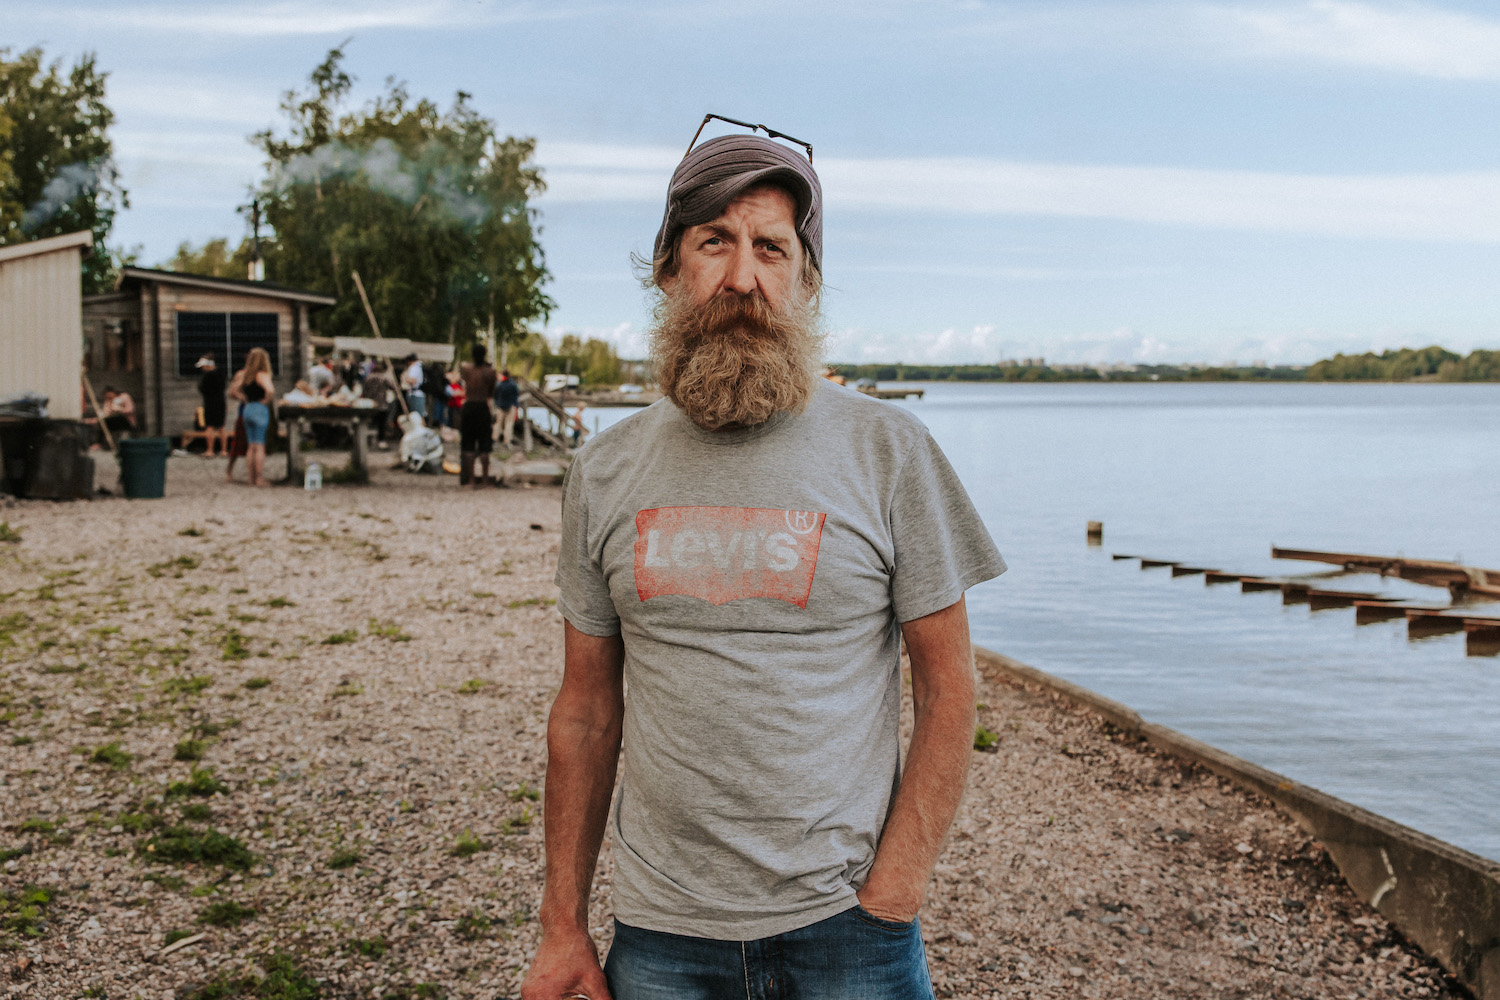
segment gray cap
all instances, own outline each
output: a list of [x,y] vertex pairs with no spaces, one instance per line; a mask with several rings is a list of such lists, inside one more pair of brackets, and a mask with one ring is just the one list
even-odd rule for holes
[[655,241],[654,258],[660,259],[685,228],[713,221],[746,189],[760,183],[774,183],[785,187],[797,201],[796,230],[813,265],[821,272],[822,229],[821,206],[821,184],[808,158],[768,138],[753,134],[722,136],[696,146],[677,167],[670,181],[664,219]]

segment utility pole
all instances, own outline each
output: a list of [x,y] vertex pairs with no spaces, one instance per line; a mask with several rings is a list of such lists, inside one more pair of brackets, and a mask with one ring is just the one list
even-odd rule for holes
[[264,263],[260,248],[261,210],[258,195],[252,195],[252,199],[249,205],[238,206],[238,212],[249,214],[252,227],[252,253],[248,268],[248,279],[254,281],[265,281]]

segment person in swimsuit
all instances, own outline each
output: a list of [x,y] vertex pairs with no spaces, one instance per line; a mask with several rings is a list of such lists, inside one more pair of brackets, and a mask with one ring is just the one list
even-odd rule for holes
[[[460,486],[472,484],[477,488],[488,481],[491,452],[493,447],[492,427],[493,423],[492,398],[497,382],[496,370],[487,362],[486,349],[483,344],[475,344],[472,350],[472,361],[464,363],[460,370],[464,401],[459,412],[461,440],[461,465]],[[473,473],[476,456],[480,466],[480,476],[475,480]]]

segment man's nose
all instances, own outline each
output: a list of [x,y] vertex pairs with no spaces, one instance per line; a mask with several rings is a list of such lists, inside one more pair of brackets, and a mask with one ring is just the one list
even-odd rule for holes
[[735,248],[728,262],[723,283],[723,290],[743,295],[749,295],[757,290],[757,275],[755,266],[754,247],[748,244],[743,244]]

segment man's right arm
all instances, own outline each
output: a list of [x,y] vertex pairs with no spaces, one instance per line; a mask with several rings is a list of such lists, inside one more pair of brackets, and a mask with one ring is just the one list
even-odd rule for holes
[[540,919],[544,935],[522,990],[523,1000],[555,1000],[572,991],[596,1000],[608,1000],[609,993],[588,928],[588,904],[596,863],[606,825],[619,754],[624,711],[623,672],[624,645],[619,635],[595,638],[565,623],[565,662],[563,682],[552,708],[548,725],[548,758],[544,805],[546,872]]

